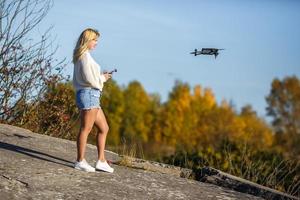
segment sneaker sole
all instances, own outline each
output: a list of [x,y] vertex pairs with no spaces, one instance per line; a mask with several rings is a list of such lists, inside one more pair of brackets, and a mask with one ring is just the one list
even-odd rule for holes
[[97,170],[90,170],[77,167],[73,167],[76,169],[81,171],[90,172],[95,172]]
[[95,168],[97,172],[98,171],[101,171],[111,173],[115,172],[113,171],[115,170],[110,171],[106,169]]

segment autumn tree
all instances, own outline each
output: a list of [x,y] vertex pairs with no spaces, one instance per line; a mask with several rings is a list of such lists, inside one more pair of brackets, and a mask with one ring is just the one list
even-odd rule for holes
[[32,38],[32,33],[38,25],[44,18],[48,12],[52,4],[52,0],[1,0],[0,5],[0,106],[0,121],[11,123],[20,118],[27,112],[27,102],[37,102],[47,87],[48,83],[56,82],[62,79],[61,73],[63,66],[60,62],[56,63],[53,57],[55,50],[51,48],[53,43],[50,38],[48,29],[40,38]]
[[268,104],[267,109],[267,114],[273,118],[272,123],[275,131],[278,144],[282,146],[285,150],[293,155],[299,155],[300,151],[299,145],[300,141],[300,80],[295,76],[291,76],[280,80],[277,78],[273,80],[270,93],[266,98]]
[[187,83],[179,82],[181,81],[176,81],[175,85],[169,95],[168,101],[164,104],[163,108],[162,117],[162,130],[163,142],[173,147],[177,145],[180,146],[184,145],[184,137],[186,138],[189,133],[184,130],[189,127],[184,128],[184,126],[188,126],[187,122],[188,118],[188,114],[190,107],[191,96],[190,95],[190,87]]
[[124,93],[124,97],[125,109],[122,122],[121,133],[122,137],[128,141],[129,143],[133,142],[138,143],[146,143],[149,139],[151,131],[151,126],[153,119],[153,115],[152,117],[150,107],[151,101],[148,95],[142,86],[138,81],[133,81],[128,84],[127,88],[125,88]]
[[46,91],[37,103],[28,103],[27,108],[28,106],[29,110],[20,120],[22,120],[22,123],[18,123],[23,125],[22,126],[31,130],[35,132],[52,136],[74,140],[75,140],[79,129],[79,111],[76,106],[75,99],[75,92],[70,81],[66,83],[57,83],[49,85]]
[[107,137],[107,141],[108,145],[120,145],[121,143],[121,134],[120,136],[122,122],[122,118],[124,114],[125,109],[124,94],[121,87],[117,85],[117,83],[113,80],[109,80],[105,85],[104,87],[103,94],[101,98],[101,107],[103,110],[105,114],[110,128],[109,132],[109,136]]
[[262,149],[266,149],[270,148],[273,144],[274,140],[273,133],[270,126],[269,126],[265,120],[257,116],[257,114],[250,105],[245,105],[247,106],[242,107],[241,111],[238,117],[241,121],[241,126],[243,134],[241,135],[237,138],[240,142],[248,145],[254,148],[262,150]]

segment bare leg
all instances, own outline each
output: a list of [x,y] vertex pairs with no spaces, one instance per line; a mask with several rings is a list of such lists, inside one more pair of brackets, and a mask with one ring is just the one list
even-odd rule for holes
[[107,123],[106,118],[101,108],[100,108],[97,114],[97,116],[95,122],[95,126],[96,126],[98,130],[97,137],[97,142],[98,156],[98,160],[105,161],[104,148],[105,150],[106,137],[109,130],[108,124]]
[[77,161],[82,161],[84,158],[87,141],[88,136],[91,131],[97,115],[98,109],[91,109],[89,110],[81,110],[81,114],[80,112],[81,118],[81,122],[80,129],[79,133],[77,137]]

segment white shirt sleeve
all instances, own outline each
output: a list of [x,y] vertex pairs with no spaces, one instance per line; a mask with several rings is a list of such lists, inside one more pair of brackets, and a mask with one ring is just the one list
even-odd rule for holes
[[82,55],[82,57],[79,61],[81,65],[81,73],[83,81],[90,85],[93,85],[94,75],[93,77],[92,69],[92,65],[89,59],[87,54],[83,54],[85,55]]

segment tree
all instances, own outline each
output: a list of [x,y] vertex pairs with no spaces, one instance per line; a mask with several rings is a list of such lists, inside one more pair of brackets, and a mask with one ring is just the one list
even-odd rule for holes
[[151,100],[146,92],[142,86],[138,81],[132,81],[127,87],[124,91],[124,95],[125,109],[122,124],[121,131],[122,137],[129,141],[129,143],[134,142],[140,144],[148,142],[153,120],[153,117],[151,113]]
[[[36,105],[32,104],[27,105],[29,111],[20,119],[22,123],[17,121],[17,123],[22,124],[22,126],[31,130],[35,132],[52,136],[75,140],[79,129],[78,125],[80,124],[79,119],[79,111],[75,104],[75,92],[71,82],[61,83],[53,84],[47,88],[47,90]],[[36,108],[30,109],[32,105]]]
[[273,139],[274,139],[272,130],[270,126],[268,126],[266,122],[262,119],[258,117],[256,112],[254,111],[250,105],[245,105],[247,106],[242,107],[241,112],[239,116],[239,118],[241,121],[243,134],[237,138],[240,142],[241,143],[245,143],[248,145],[250,145],[255,148],[261,150],[270,148],[273,144]]
[[285,77],[282,81],[277,78],[273,80],[270,93],[266,98],[268,104],[267,109],[267,114],[272,117],[273,117],[272,124],[275,130],[277,138],[277,142],[282,145],[285,149],[295,155],[299,155],[300,151],[299,143],[300,141],[300,81],[295,75],[290,77]]
[[52,46],[52,42],[48,34],[50,29],[45,32],[38,41],[31,39],[30,35],[48,12],[52,4],[52,0],[1,0],[0,5],[0,106],[0,121],[5,122],[13,122],[17,119],[23,116],[28,109],[26,106],[28,102],[32,103],[36,102],[46,89],[49,84],[56,82],[62,79],[61,72],[63,68],[62,62],[58,62],[55,66],[53,56],[56,50],[49,52]]
[[173,147],[177,145],[184,146],[183,142],[190,130],[186,130],[190,128],[189,124],[189,117],[190,105],[191,101],[190,86],[186,83],[179,81],[175,81],[175,85],[169,95],[168,101],[163,105],[162,118],[163,121],[161,122],[162,130],[163,142]]
[[109,135],[107,138],[107,143],[110,145],[120,145],[121,140],[120,133],[121,126],[122,122],[122,118],[124,111],[124,97],[122,89],[120,88],[114,80],[110,80],[105,84],[102,97],[101,98],[101,107],[105,113],[109,126]]

